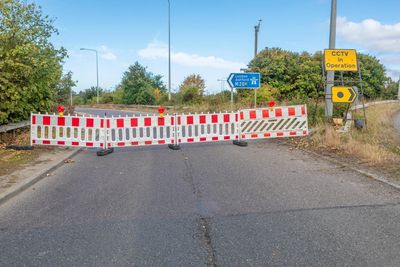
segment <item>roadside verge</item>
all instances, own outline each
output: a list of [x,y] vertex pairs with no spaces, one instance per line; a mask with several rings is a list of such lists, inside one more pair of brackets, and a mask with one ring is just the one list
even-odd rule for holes
[[53,172],[59,167],[66,163],[79,153],[82,149],[71,149],[59,148],[61,149],[56,149],[51,153],[47,153],[43,154],[38,158],[37,162],[31,165],[24,167],[9,174],[0,177],[1,178],[6,178],[9,182],[0,188],[0,205],[6,201],[22,192],[44,178],[52,175]]

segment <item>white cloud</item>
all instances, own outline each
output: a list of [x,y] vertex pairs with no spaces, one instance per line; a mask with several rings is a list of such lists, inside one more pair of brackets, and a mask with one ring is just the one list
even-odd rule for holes
[[117,57],[111,50],[111,49],[104,45],[103,45],[98,48],[99,53],[99,56],[104,59],[109,60],[116,60],[117,58]]
[[345,17],[339,17],[337,23],[337,29],[338,35],[346,41],[377,52],[400,52],[400,23],[392,24],[383,24],[377,20],[371,19],[366,19],[360,22],[354,22],[350,21]]
[[[203,67],[219,69],[235,70],[236,71],[246,66],[246,64],[239,62],[229,61],[219,57],[213,56],[203,56],[195,54],[191,54],[183,52],[171,52],[171,61],[175,63],[183,66],[192,67]],[[139,56],[144,59],[168,59],[168,48],[166,44],[158,42],[152,42],[147,45],[147,47],[138,51]]]

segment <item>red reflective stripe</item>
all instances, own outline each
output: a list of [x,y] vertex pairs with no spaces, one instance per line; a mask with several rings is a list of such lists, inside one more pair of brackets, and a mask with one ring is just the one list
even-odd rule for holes
[[134,146],[139,144],[139,142],[135,141],[136,142],[131,142],[131,145],[135,145]]
[[165,124],[165,119],[164,118],[160,118],[159,116],[158,121],[158,126],[164,126]]
[[36,124],[36,116],[32,116],[32,122],[30,123],[35,124]]
[[93,127],[94,125],[94,119],[92,118],[87,118],[86,121],[86,127]]
[[229,140],[230,138],[230,136],[224,136],[224,140]]
[[258,134],[251,134],[251,138],[257,138],[258,136]]
[[182,117],[178,116],[178,123],[177,121],[178,125],[181,125],[181,118]]
[[32,143],[35,144],[36,142],[36,140],[32,140]]
[[220,139],[217,137],[212,137],[213,142],[214,141],[218,141]]
[[283,132],[279,132],[278,131],[277,136],[283,136],[285,134]]
[[295,108],[294,107],[290,107],[289,109],[288,107],[288,115],[291,116],[295,116]]
[[44,140],[43,139],[42,144],[50,144],[50,141],[48,140]]
[[100,127],[103,128],[104,126],[104,119],[101,119],[100,122]]
[[50,125],[50,116],[44,116],[43,119],[43,125]]
[[152,143],[152,141],[145,141],[145,145],[151,145]]
[[151,126],[151,118],[144,118],[144,126]]
[[211,116],[212,118],[212,123],[218,123],[218,115],[213,115]]
[[79,118],[72,118],[72,126],[75,127],[79,127]]
[[116,120],[117,124],[117,128],[123,128],[124,126],[124,119],[122,118],[120,118]]
[[293,131],[292,132],[291,130],[290,135],[297,135],[297,132]]
[[250,119],[255,119],[256,117],[256,111],[250,111],[249,116],[250,114]]
[[86,142],[86,146],[89,147],[93,147],[93,143],[91,142]]
[[276,110],[275,108],[275,116],[277,117],[281,117],[282,115],[282,109],[281,108],[277,108]]
[[107,128],[110,128],[110,119],[105,120],[107,121]]
[[138,126],[138,122],[137,118],[131,118],[131,127],[137,127]]
[[57,144],[60,145],[65,145],[65,141],[57,141]]
[[305,106],[301,106],[301,111],[302,115],[305,115]]
[[160,140],[159,139],[158,144],[165,144],[165,140]]
[[269,110],[264,109],[263,111],[262,109],[262,114],[263,118],[269,118]]
[[206,116],[204,115],[200,115],[199,121],[200,119],[200,124],[205,124],[206,122]]
[[228,114],[224,114],[223,118],[224,122],[230,122],[230,115]]
[[264,133],[264,137],[270,137],[272,135],[269,133]]
[[194,138],[189,138],[188,137],[187,142],[194,142]]
[[79,142],[74,141],[70,144],[73,146],[79,146]]
[[125,146],[125,142],[119,142],[118,141],[117,146],[121,146],[119,147],[124,146]]
[[242,138],[246,138],[246,135],[244,134],[242,134]]
[[239,121],[238,120],[238,114],[236,112],[235,117],[235,122]]
[[307,135],[307,130],[304,130],[303,133],[305,135]]
[[205,137],[201,137],[200,140],[200,142],[206,141],[206,138]]
[[193,124],[193,116],[187,116],[187,124],[189,125]]
[[242,112],[240,112],[240,119],[243,120],[244,118],[244,113]]
[[171,117],[171,124],[174,125],[174,117]]
[[58,117],[57,120],[57,126],[65,126],[65,117]]
[[171,139],[170,143],[171,141],[171,144],[174,144],[174,139]]

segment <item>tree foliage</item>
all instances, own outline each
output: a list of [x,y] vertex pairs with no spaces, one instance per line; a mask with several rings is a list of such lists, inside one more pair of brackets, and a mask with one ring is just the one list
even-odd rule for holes
[[56,49],[50,41],[50,37],[58,32],[53,25],[53,21],[43,15],[41,9],[34,4],[25,4],[18,0],[2,0],[0,3],[0,124],[18,121],[29,117],[30,112],[35,111],[47,111],[52,108],[53,104],[54,93],[62,75],[62,65],[63,60],[66,56],[66,52],[64,48]]
[[[249,63],[249,68],[253,71],[261,73],[262,83],[267,84],[270,88],[272,96],[279,100],[287,100],[315,98],[323,93],[322,66],[322,53],[318,52],[314,54],[310,54],[306,52],[300,53],[288,51],[278,48],[266,48],[258,54],[256,58]],[[372,56],[359,53],[358,58],[360,62],[364,93],[366,97],[373,98],[380,97],[389,79],[385,74],[385,69],[378,59]],[[348,80],[355,81],[359,80],[358,73],[343,72],[343,79]],[[341,78],[341,72],[335,72],[335,80],[339,81]],[[352,83],[350,86],[359,84]]]
[[122,90],[122,102],[125,104],[155,104],[156,100],[155,98],[159,96],[161,92],[165,92],[166,90],[165,86],[162,81],[162,75],[155,75],[147,70],[146,67],[142,66],[136,61],[133,66],[132,64],[124,74],[121,83],[118,87],[118,90]]
[[197,103],[201,101],[204,93],[205,86],[205,82],[203,78],[198,74],[194,74],[187,76],[182,83],[179,88],[179,94],[183,102],[190,103]]
[[70,71],[68,72],[62,76],[58,84],[56,85],[55,92],[54,100],[56,104],[70,105],[70,97],[72,93],[73,95],[72,88],[75,87],[77,82],[72,79],[72,72]]

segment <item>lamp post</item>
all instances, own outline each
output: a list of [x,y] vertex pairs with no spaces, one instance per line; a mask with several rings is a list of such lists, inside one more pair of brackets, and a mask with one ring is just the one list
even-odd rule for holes
[[98,69],[98,51],[95,49],[84,48],[80,48],[80,50],[83,50],[95,52],[96,56],[96,92],[97,96],[96,101],[98,105],[99,103],[99,86]]
[[[333,111],[332,94],[332,88],[334,84],[334,80],[335,72],[333,71],[328,71],[327,74],[327,81],[325,89],[325,117],[329,120],[333,119],[332,118]],[[336,27],[337,5],[337,0],[331,0],[331,11],[330,24],[329,45],[329,49],[334,49],[335,47],[336,35]]]
[[168,100],[171,101],[171,51],[170,47],[171,43],[170,39],[171,34],[170,33],[170,0],[168,0]]

